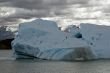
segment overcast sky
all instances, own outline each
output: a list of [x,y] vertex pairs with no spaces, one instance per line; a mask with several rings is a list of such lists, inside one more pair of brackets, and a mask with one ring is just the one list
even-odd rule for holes
[[76,24],[84,22],[86,23],[90,22],[89,23],[105,24],[109,24],[110,22],[110,0],[0,0],[0,25],[4,25],[17,24],[25,20],[25,19],[27,20],[37,18],[41,18],[54,20],[60,23],[61,24],[65,25],[70,24]]

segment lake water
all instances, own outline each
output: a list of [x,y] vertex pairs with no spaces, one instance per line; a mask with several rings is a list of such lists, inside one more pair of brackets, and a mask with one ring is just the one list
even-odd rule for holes
[[[2,51],[2,56],[4,56],[4,59],[1,58],[0,61],[0,73],[110,73],[110,60],[105,60],[89,61],[75,62],[71,61],[73,62],[67,61],[47,61],[43,60],[31,59],[27,59],[15,60],[10,57],[11,58],[7,57],[5,56],[7,55],[3,55],[3,52],[6,53],[8,53],[8,51],[4,51],[6,52]],[[7,58],[9,59],[6,59]]]

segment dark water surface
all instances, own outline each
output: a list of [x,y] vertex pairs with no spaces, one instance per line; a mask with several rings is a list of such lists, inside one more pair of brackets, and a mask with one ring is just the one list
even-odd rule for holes
[[110,60],[105,60],[89,61],[76,62],[64,61],[48,61],[33,59],[23,59],[19,60],[9,59],[0,59],[0,73],[110,73]]

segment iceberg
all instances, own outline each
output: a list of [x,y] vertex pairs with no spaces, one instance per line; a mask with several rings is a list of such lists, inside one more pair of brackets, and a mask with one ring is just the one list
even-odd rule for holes
[[58,29],[56,22],[52,21],[45,20],[39,19],[35,20],[31,22],[28,22],[20,24],[18,32],[18,34],[13,41],[12,44],[13,53],[15,58],[36,58],[50,60],[89,60],[96,59],[97,57],[93,49],[91,49],[91,47],[83,40],[73,37],[74,36],[70,33],[66,32],[64,32]]
[[94,51],[97,56],[98,59],[106,59],[110,58],[110,26],[99,25],[86,23],[82,23],[81,25],[80,23],[80,30],[82,34],[82,36],[83,38]]

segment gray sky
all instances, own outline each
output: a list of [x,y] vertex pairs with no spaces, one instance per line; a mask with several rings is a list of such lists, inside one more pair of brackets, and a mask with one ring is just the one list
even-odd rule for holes
[[24,21],[35,18],[41,18],[54,20],[60,23],[61,24],[66,25],[71,24],[73,24],[71,23],[76,24],[84,22],[86,23],[90,22],[88,23],[106,24],[108,25],[110,22],[110,0],[0,0],[0,25],[4,25],[17,24]]

